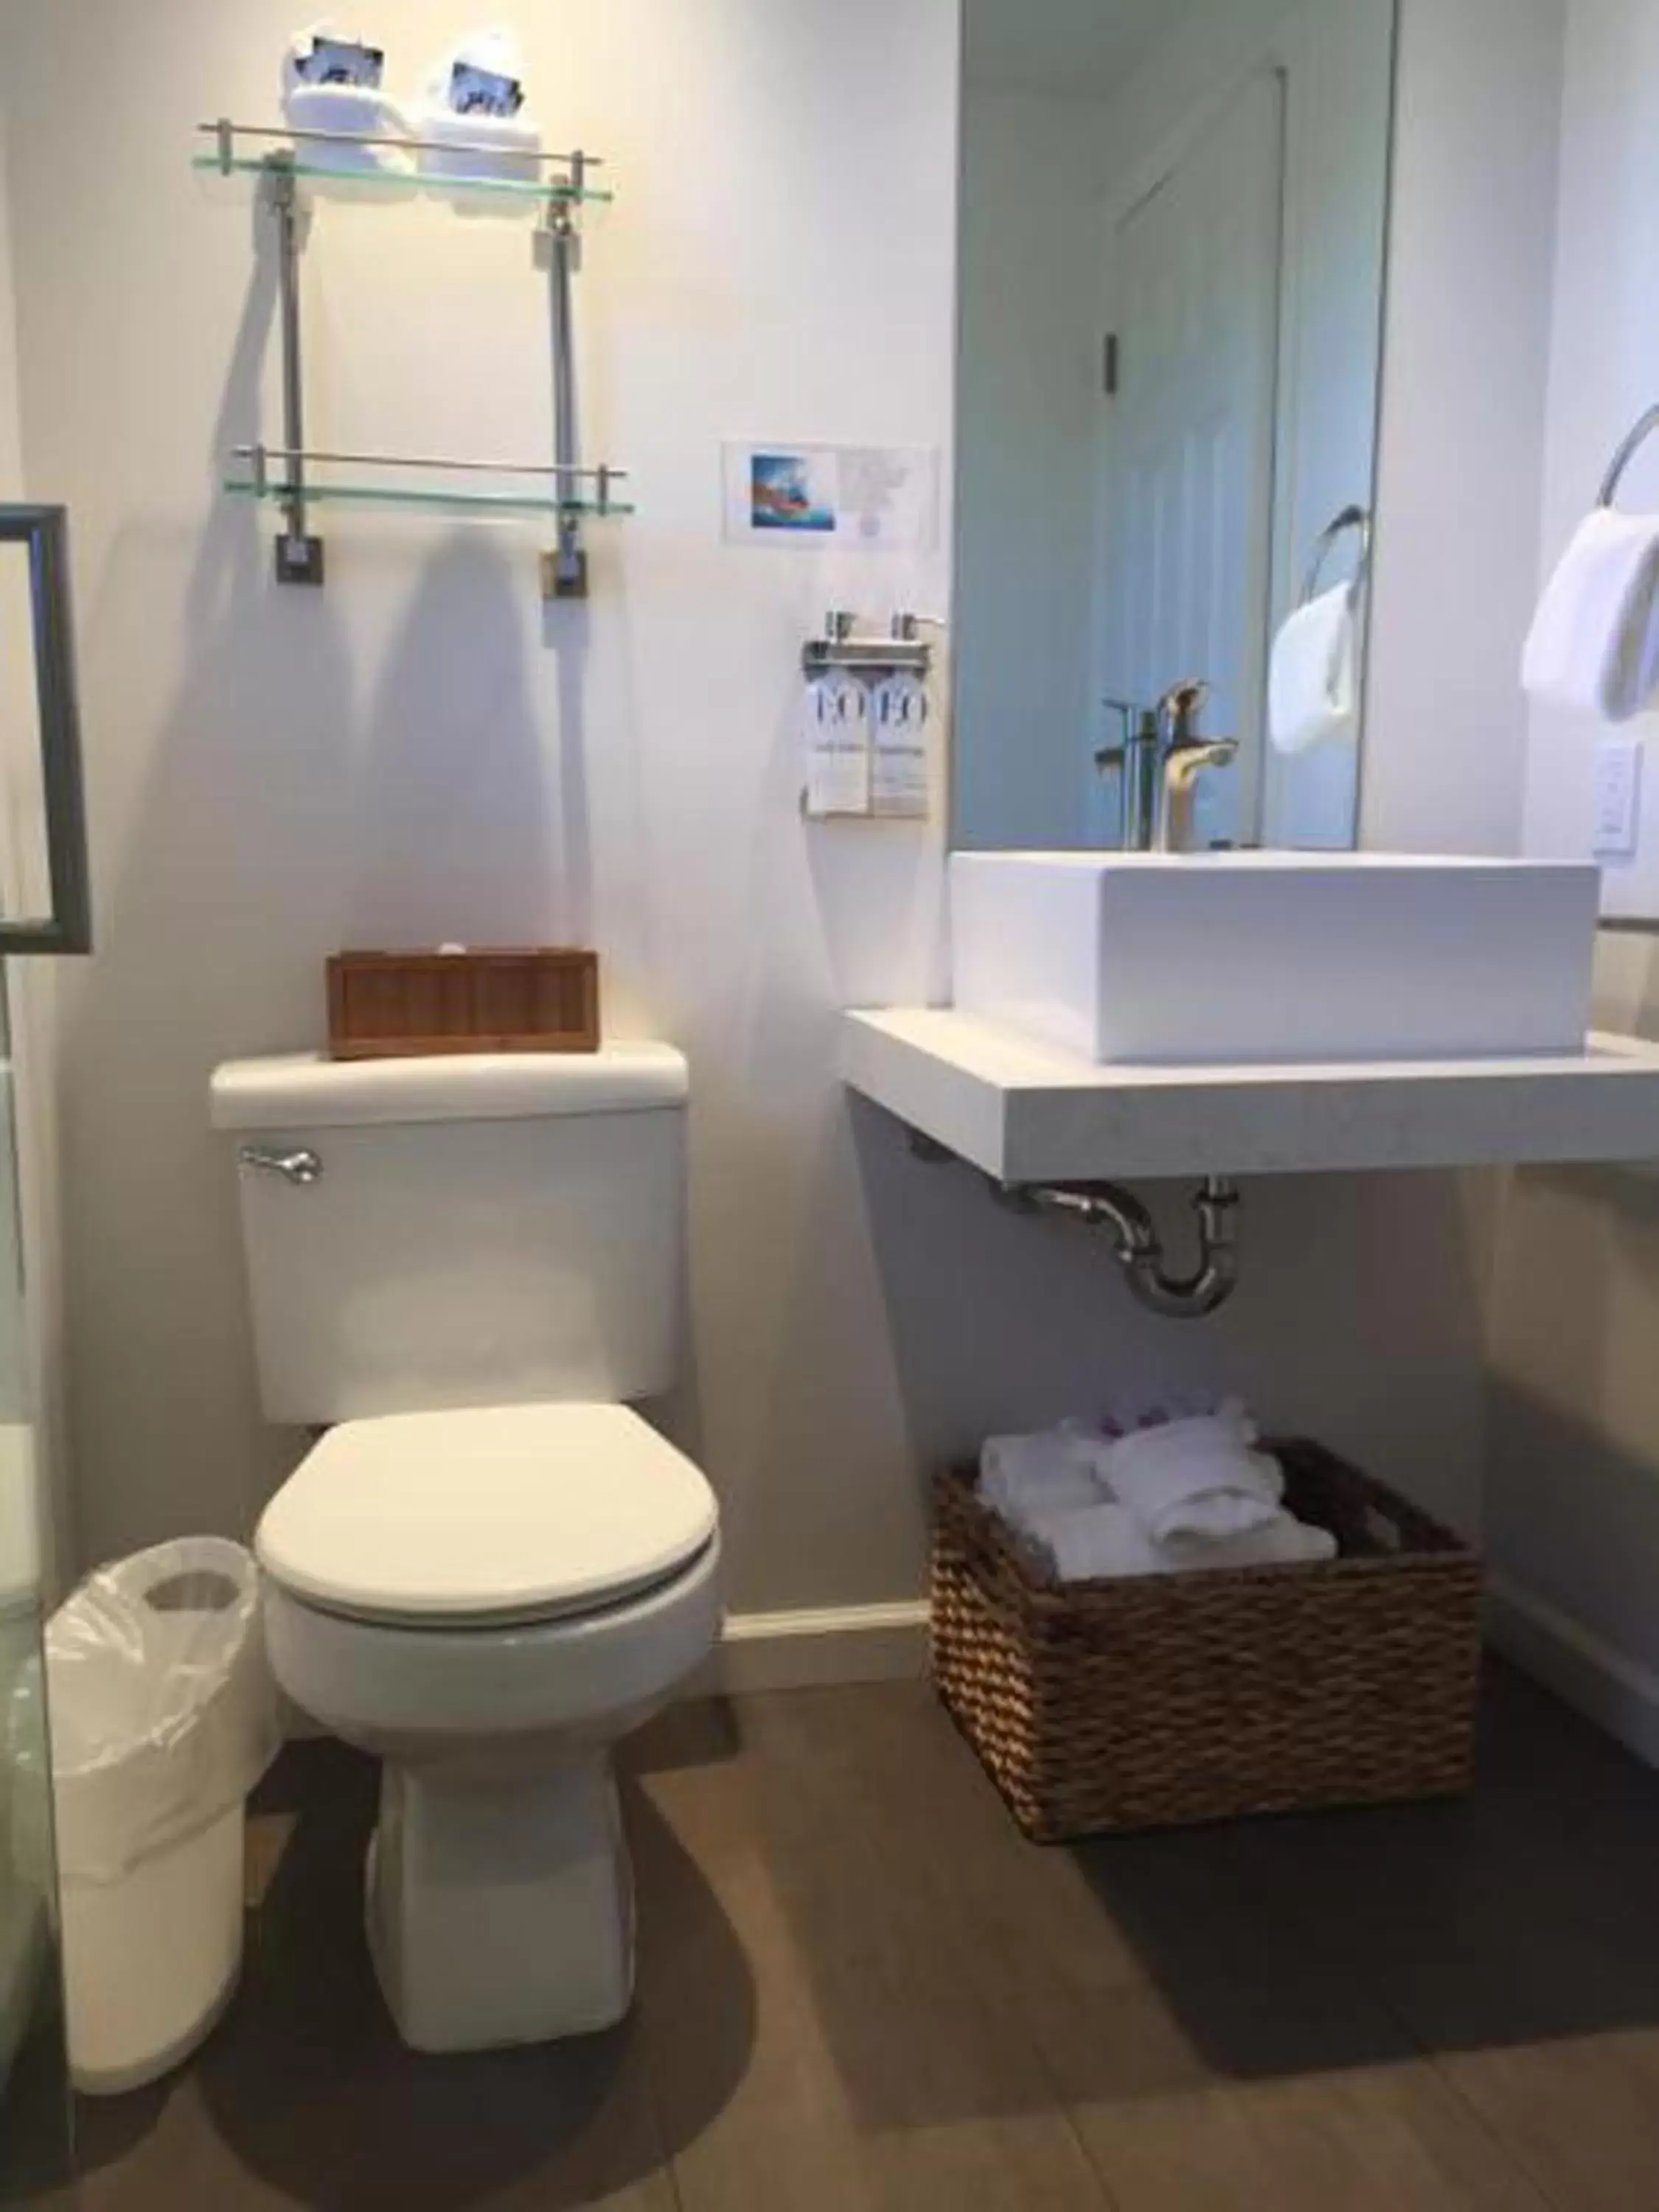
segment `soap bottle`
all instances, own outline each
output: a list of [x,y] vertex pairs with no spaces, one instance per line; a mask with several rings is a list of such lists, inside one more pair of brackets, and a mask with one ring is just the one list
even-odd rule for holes
[[868,816],[872,806],[872,770],[868,699],[863,683],[845,669],[830,667],[809,680],[805,694],[805,729],[806,773],[804,807],[808,817]]

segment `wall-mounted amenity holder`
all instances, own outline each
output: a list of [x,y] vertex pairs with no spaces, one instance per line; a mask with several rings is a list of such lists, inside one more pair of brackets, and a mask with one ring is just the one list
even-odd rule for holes
[[801,811],[812,819],[921,819],[928,814],[928,728],[933,712],[928,689],[934,649],[920,634],[921,619],[907,612],[895,615],[886,636],[860,635],[852,612],[836,610],[828,616],[823,635],[806,641],[801,657],[806,688],[804,735],[807,764]]
[[[537,176],[456,175],[457,143],[246,126],[222,119],[198,127],[215,145],[192,164],[200,172],[256,177],[272,214],[277,236],[281,313],[283,426],[281,444],[258,443],[235,447],[225,490],[279,506],[284,523],[275,552],[279,582],[319,586],[325,579],[324,544],[310,527],[313,505],[341,501],[552,517],[557,542],[542,560],[543,592],[550,599],[586,596],[588,585],[584,520],[626,516],[633,508],[615,495],[625,470],[581,464],[574,337],[574,279],[580,264],[579,208],[611,198],[591,181],[599,158],[583,152],[530,155]],[[365,179],[362,150],[394,145],[404,153],[441,152],[447,164],[441,172],[398,173],[396,188],[522,209],[527,201],[543,213],[550,284],[554,449],[550,463],[513,463],[317,450],[306,446],[301,289],[301,184],[308,179],[346,181],[385,193],[387,178]],[[441,485],[412,484],[395,478],[415,472],[449,478]],[[337,467],[369,474],[346,482],[313,472]]]

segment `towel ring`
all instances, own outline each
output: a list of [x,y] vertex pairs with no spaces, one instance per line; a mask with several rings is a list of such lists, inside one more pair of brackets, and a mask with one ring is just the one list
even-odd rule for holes
[[[1327,526],[1317,539],[1304,582],[1299,604],[1305,605],[1316,595],[1325,562],[1338,540],[1349,531],[1358,532],[1361,540],[1360,559],[1350,587],[1356,599],[1367,577],[1371,556],[1372,530],[1370,513],[1362,505],[1352,504],[1342,509]],[[1659,410],[1656,410],[1656,421],[1659,421]]]
[[1600,491],[1598,505],[1604,509],[1613,507],[1623,477],[1636,453],[1653,432],[1659,428],[1659,404],[1648,409],[1634,425],[1620,445],[1610,464]]

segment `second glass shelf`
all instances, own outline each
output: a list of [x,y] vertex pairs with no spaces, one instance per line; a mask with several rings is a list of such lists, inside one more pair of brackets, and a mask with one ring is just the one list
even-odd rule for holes
[[[298,179],[361,188],[362,197],[386,199],[413,195],[455,196],[536,206],[568,203],[609,204],[611,192],[586,185],[578,190],[566,180],[477,177],[435,173],[411,169],[406,172],[375,171],[315,155],[283,161],[283,168]],[[194,156],[191,167],[199,173],[213,176],[240,175],[270,177],[274,165],[269,156],[237,155],[226,162],[213,154]]]
[[[635,513],[634,503],[611,499],[602,501],[590,494],[561,497],[550,490],[437,489],[358,482],[307,480],[303,494],[305,504],[349,503],[478,513],[522,514],[540,516],[580,515],[599,518],[625,518]],[[287,486],[274,479],[261,483],[248,476],[232,474],[222,481],[225,493],[274,505],[283,504],[290,495]]]

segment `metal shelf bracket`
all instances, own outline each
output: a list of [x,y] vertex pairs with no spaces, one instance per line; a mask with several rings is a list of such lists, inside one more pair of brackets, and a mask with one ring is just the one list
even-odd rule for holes
[[[579,407],[574,339],[574,281],[580,265],[580,238],[573,201],[550,203],[546,216],[550,283],[550,314],[556,480],[562,495],[570,482],[580,456]],[[542,594],[547,601],[587,597],[588,564],[579,514],[568,509],[559,517],[556,546],[542,556]],[[578,196],[586,184],[586,157],[579,149],[571,157],[571,181]]]
[[326,568],[322,538],[307,532],[305,465],[304,385],[301,288],[301,214],[292,155],[278,152],[268,157],[270,200],[276,224],[282,356],[281,372],[283,443],[289,449],[283,530],[276,543],[275,571],[278,583],[321,586]]

